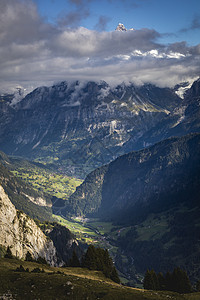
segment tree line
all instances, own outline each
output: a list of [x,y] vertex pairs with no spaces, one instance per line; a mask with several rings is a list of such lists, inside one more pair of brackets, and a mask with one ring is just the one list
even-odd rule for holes
[[86,252],[83,256],[80,262],[75,251],[73,251],[72,257],[68,263],[67,266],[72,267],[80,267],[87,268],[90,270],[95,270],[102,271],[102,272],[106,277],[111,279],[112,280],[117,283],[121,283],[116,269],[111,258],[107,249],[99,248],[94,247],[93,245],[89,245],[89,246]]
[[[153,290],[164,290],[176,292],[181,293],[191,293],[193,290],[191,283],[187,274],[185,270],[181,269],[180,267],[176,267],[172,272],[168,272],[164,275],[162,272],[156,273],[153,269],[151,270],[147,270],[144,279],[143,283],[144,289]],[[196,286],[195,290],[200,292],[200,280],[199,280],[196,285]]]
[[[109,278],[115,282],[120,284],[120,280],[116,269],[107,249],[97,248],[90,244],[86,252],[82,257],[83,258],[79,259],[74,249],[70,260],[66,263],[64,267],[77,267],[88,268],[89,270],[93,270],[102,271],[102,272],[105,276],[105,277]],[[46,260],[40,256],[36,261],[32,256],[29,250],[26,254],[25,260],[27,261],[40,263],[45,264],[47,264]],[[13,257],[12,253],[9,246],[8,245],[6,253],[4,257],[12,259]]]

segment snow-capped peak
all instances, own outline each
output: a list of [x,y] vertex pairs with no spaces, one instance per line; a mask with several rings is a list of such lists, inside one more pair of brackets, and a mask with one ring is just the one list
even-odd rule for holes
[[127,30],[123,24],[121,23],[120,22],[116,28],[116,31],[127,31]]

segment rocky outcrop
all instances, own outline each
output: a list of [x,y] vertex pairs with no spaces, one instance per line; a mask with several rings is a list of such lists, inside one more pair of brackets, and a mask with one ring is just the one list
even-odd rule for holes
[[45,258],[47,262],[51,265],[56,265],[57,261],[56,250],[52,241],[48,238],[45,235],[32,219],[28,217],[25,213],[17,210],[11,202],[4,190],[2,186],[0,186],[0,245],[7,247],[8,246],[10,247],[13,255],[19,258],[24,258],[28,250],[34,258],[38,258],[39,256]]

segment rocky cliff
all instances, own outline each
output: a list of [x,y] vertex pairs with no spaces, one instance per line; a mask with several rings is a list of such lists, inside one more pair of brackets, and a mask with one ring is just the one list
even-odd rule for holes
[[10,246],[13,255],[17,256],[19,259],[24,258],[28,250],[31,253],[33,257],[38,258],[38,256],[45,258],[48,263],[52,265],[56,265],[57,261],[56,250],[52,241],[46,237],[42,230],[38,227],[34,221],[21,211],[17,211],[5,192],[2,186],[0,186],[0,244],[5,247]]

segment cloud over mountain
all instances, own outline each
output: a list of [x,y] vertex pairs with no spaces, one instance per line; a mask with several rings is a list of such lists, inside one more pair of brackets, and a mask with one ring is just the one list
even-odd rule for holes
[[[1,0],[0,7],[0,66],[1,70],[0,81],[1,81],[0,90],[4,90],[21,85],[25,87],[43,85],[49,85],[56,81],[77,79],[82,80],[104,80],[110,82],[116,83],[124,81],[133,81],[139,84],[145,82],[157,83],[163,86],[172,86],[178,82],[199,76],[200,64],[199,53],[200,55],[200,44],[195,46],[190,47],[185,42],[165,45],[158,42],[158,38],[161,37],[160,33],[152,29],[145,29],[123,32],[111,31],[111,32],[91,30],[82,27],[74,28],[70,28],[63,25],[70,26],[69,19],[69,14],[63,17],[57,25],[53,25],[45,21],[39,14],[35,5],[32,1],[10,0]],[[77,14],[85,1],[73,0]],[[97,29],[104,29],[108,20],[102,18],[97,25]],[[88,13],[84,9],[83,14]]]

